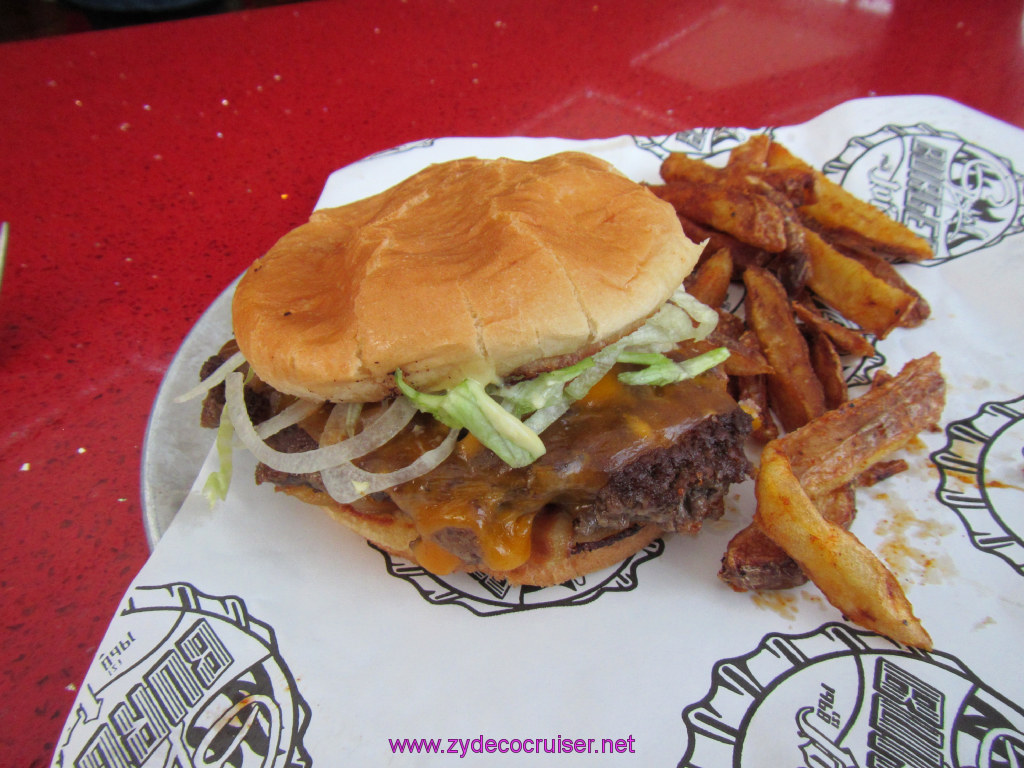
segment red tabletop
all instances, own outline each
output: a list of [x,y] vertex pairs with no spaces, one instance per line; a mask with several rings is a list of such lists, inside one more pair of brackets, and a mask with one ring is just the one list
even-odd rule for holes
[[375,151],[422,138],[452,135],[610,136],[624,133],[657,134],[708,124],[760,126],[801,122],[851,97],[914,93],[941,94],[1024,128],[1024,73],[1020,2],[864,0],[685,2],[388,2],[317,2],[0,46],[0,219],[11,225],[0,299],[0,534],[2,538],[0,765],[47,766],[79,685],[118,601],[148,554],[140,492],[140,453],[157,387],[183,338],[204,309],[249,262],[310,212],[329,172]]

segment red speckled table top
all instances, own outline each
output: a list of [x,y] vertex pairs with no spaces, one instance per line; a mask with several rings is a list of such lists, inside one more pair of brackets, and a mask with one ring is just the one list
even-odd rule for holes
[[626,133],[657,134],[696,126],[789,124],[803,121],[844,100],[873,95],[924,93],[945,96],[1024,128],[1024,68],[1020,2],[866,0],[637,2],[438,2],[381,0],[363,3],[319,2],[0,45],[0,220],[9,222],[10,236],[0,297],[0,541],[3,545],[0,584],[0,765],[47,765],[80,683],[115,606],[148,554],[140,492],[140,458],[148,418],[160,381],[188,330],[224,287],[279,236],[308,217],[329,172],[378,150],[422,138],[457,135],[602,137]]

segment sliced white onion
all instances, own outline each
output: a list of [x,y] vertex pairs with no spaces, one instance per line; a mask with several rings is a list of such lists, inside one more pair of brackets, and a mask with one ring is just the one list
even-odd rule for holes
[[265,439],[301,421],[316,411],[324,404],[320,401],[300,399],[269,419],[259,424],[256,428],[256,433],[261,439]]
[[451,429],[443,441],[436,447],[423,453],[411,463],[395,471],[378,473],[366,471],[348,462],[321,472],[321,476],[325,489],[333,499],[341,503],[351,503],[367,495],[387,489],[421,476],[431,471],[445,461],[454,449],[457,441],[459,430]]
[[197,386],[174,398],[174,403],[182,403],[204,394],[211,389],[225,380],[228,374],[247,361],[240,350],[230,357],[209,376],[202,380]]
[[363,407],[362,403],[339,403],[334,405],[324,425],[320,439],[321,449],[344,441],[350,441],[356,437],[367,434],[381,438],[372,437],[371,441],[375,443],[371,449],[352,457],[357,458],[384,444],[405,427],[418,410],[415,405],[407,398],[400,396],[385,408],[380,410],[363,420],[363,428],[361,432],[356,432]]
[[286,453],[273,449],[262,440],[252,424],[245,406],[242,374],[233,371],[226,377],[226,406],[237,435],[244,446],[261,462],[275,470],[293,474],[303,474],[325,470],[364,455],[384,444],[398,433],[415,415],[417,408],[404,397],[397,398],[372,424],[355,436],[344,441],[312,450],[296,453]]

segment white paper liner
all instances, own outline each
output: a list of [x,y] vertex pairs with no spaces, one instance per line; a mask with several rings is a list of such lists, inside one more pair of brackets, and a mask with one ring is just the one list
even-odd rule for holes
[[[924,765],[996,765],[1024,752],[1024,661],[1018,649],[1024,630],[1024,365],[1019,357],[1024,133],[956,103],[930,96],[850,101],[803,125],[774,129],[776,139],[859,194],[882,194],[903,212],[926,193],[939,195],[944,230],[955,220],[970,240],[937,240],[938,259],[900,269],[932,305],[932,317],[923,328],[895,331],[877,347],[889,371],[933,350],[940,352],[949,388],[942,432],[922,434],[921,444],[904,454],[912,469],[859,494],[854,532],[893,566],[936,646],[934,653],[913,652],[844,623],[813,586],[762,595],[734,593],[716,577],[725,544],[752,514],[750,483],[734,488],[724,520],[709,524],[698,538],[669,537],[616,569],[546,591],[501,590],[466,576],[440,580],[384,556],[313,508],[253,483],[251,459],[238,452],[230,497],[214,510],[198,492],[210,462],[131,587],[105,636],[60,739],[53,765],[452,765],[466,759],[474,765],[879,765],[900,752]],[[624,137],[588,142],[547,139],[441,139],[376,155],[331,175],[317,206],[338,205],[384,189],[428,163],[469,155],[533,158],[571,147],[604,156],[635,179],[656,182],[660,158],[668,148],[722,154],[752,132],[744,129],[707,129],[654,138]],[[399,739],[435,739],[443,754],[396,754]],[[942,174],[930,180],[921,166],[908,178],[911,154],[927,150]],[[210,318],[198,334],[228,333]],[[180,420],[197,418],[194,403],[181,406]],[[147,443],[159,442],[164,419],[152,427]]]

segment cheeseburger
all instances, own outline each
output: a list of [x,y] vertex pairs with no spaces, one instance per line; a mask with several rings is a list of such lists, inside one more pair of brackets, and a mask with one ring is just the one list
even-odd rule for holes
[[372,544],[438,574],[475,570],[519,584],[549,586],[612,565],[668,532],[697,533],[705,519],[721,516],[727,487],[751,474],[742,446],[751,421],[730,396],[717,366],[727,353],[719,349],[683,360],[680,343],[706,337],[718,316],[681,289],[702,248],[686,238],[672,207],[594,156],[569,152],[530,162],[468,158],[431,166],[382,193],[341,207],[319,210],[252,264],[237,286],[232,305],[234,339],[204,366],[204,423],[235,435],[258,459],[256,479],[322,508]]

